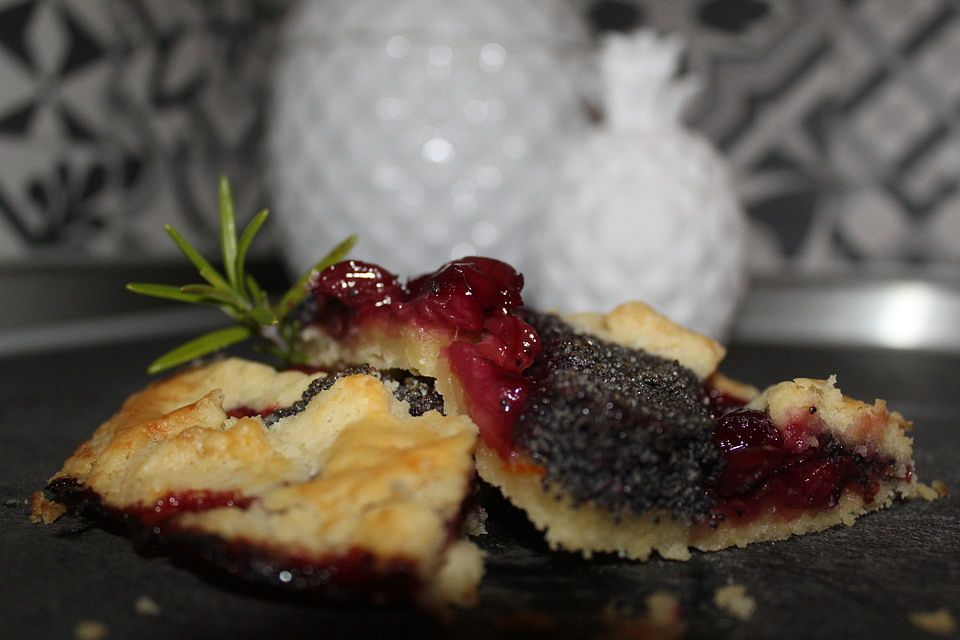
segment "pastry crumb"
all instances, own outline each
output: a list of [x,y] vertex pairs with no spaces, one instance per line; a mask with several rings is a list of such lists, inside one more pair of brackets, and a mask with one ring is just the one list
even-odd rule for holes
[[671,640],[683,637],[686,631],[686,625],[682,617],[680,601],[675,595],[664,591],[655,591],[646,598],[647,615],[636,616],[617,611],[613,606],[607,608],[604,615],[605,631],[602,637],[608,640],[656,639]]
[[926,612],[914,612],[910,614],[909,619],[914,626],[932,634],[947,636],[951,635],[956,631],[957,625],[956,619],[952,615],[945,607],[938,610]]
[[161,613],[161,609],[158,603],[148,596],[141,596],[135,601],[134,608],[138,615],[143,616],[158,617]]
[[86,619],[80,621],[75,625],[74,632],[74,636],[76,640],[103,640],[107,638],[109,634],[108,626],[101,621]]
[[928,485],[918,482],[916,485],[916,493],[918,497],[926,501],[932,501],[949,495],[949,489],[943,481],[939,480],[934,480]]
[[477,508],[469,511],[466,516],[463,527],[465,534],[469,536],[479,536],[487,534],[486,524],[487,516],[487,512],[482,507],[478,506]]
[[646,601],[649,618],[656,626],[667,626],[672,625],[681,620],[681,616],[680,603],[676,596],[668,592],[662,591],[655,591],[647,597]]
[[30,522],[35,524],[42,522],[48,525],[54,522],[65,513],[67,509],[63,504],[49,500],[40,490],[31,495],[31,509]]
[[756,600],[748,594],[746,587],[740,584],[730,584],[719,588],[715,591],[714,598],[714,602],[716,606],[731,616],[740,620],[747,620],[752,617],[756,609]]

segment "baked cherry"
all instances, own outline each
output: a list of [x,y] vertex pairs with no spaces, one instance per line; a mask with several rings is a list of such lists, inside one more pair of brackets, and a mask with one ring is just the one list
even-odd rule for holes
[[403,297],[403,291],[396,276],[390,272],[375,264],[354,260],[348,260],[334,264],[315,275],[308,286],[318,301],[335,300],[350,309],[357,309],[387,305]]
[[512,451],[512,429],[519,409],[525,401],[528,382],[521,376],[541,351],[536,329],[511,312],[522,307],[523,276],[507,264],[491,258],[471,256],[447,263],[435,271],[412,279],[402,287],[394,274],[374,264],[358,261],[346,261],[331,266],[316,276],[309,286],[317,302],[313,320],[336,338],[348,338],[350,331],[368,322],[381,321],[424,329],[448,329],[457,337],[443,352],[451,369],[463,384],[466,404],[485,441],[506,456]]

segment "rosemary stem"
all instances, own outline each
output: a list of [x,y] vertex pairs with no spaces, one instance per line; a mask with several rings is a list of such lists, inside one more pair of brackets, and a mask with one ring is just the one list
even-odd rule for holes
[[276,352],[287,354],[290,352],[290,346],[281,335],[277,325],[258,325],[258,329],[260,337],[276,348]]

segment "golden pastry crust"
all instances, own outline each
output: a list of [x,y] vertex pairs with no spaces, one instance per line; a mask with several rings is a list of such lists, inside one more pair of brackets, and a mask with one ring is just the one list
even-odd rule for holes
[[32,494],[30,502],[31,510],[30,521],[35,524],[41,522],[45,524],[51,524],[61,517],[67,510],[63,504],[48,499],[43,492],[37,491]]
[[[843,395],[836,385],[836,377],[832,376],[826,380],[799,378],[771,386],[749,404],[748,408],[768,412],[775,426],[783,432],[789,425],[804,421],[816,421],[818,429],[831,434],[847,448],[863,456],[877,456],[894,459],[895,474],[902,477],[908,473],[907,467],[912,464],[912,440],[906,434],[913,425],[900,414],[888,410],[885,401],[877,399],[873,405]],[[817,445],[815,439],[808,444]]]
[[731,378],[718,371],[715,371],[705,379],[705,385],[709,388],[715,389],[727,396],[738,399],[744,403],[748,403],[760,395],[760,391],[754,386]]
[[703,379],[713,373],[726,354],[724,347],[708,337],[682,327],[644,303],[635,301],[622,304],[607,313],[583,313],[567,315],[563,318],[576,329],[607,341],[650,353],[669,360],[676,360]]
[[347,375],[314,397],[301,413],[281,419],[268,428],[260,417],[228,417],[229,408],[285,406],[297,400],[314,376],[292,371],[282,373],[257,363],[231,358],[163,380],[136,394],[69,459],[52,481],[70,479],[96,494],[105,508],[138,513],[173,496],[201,493],[238,496],[232,504],[178,513],[163,522],[164,529],[238,542],[280,556],[322,562],[360,551],[371,558],[373,573],[402,564],[412,566],[422,590],[422,602],[470,602],[482,572],[481,552],[467,542],[450,543],[450,528],[456,526],[471,480],[476,428],[467,417],[445,417],[433,411],[415,418],[376,376]]
[[441,352],[455,340],[456,336],[447,329],[388,324],[383,322],[373,322],[367,326],[362,334],[349,337],[342,341],[334,339],[317,326],[307,326],[302,335],[307,362],[317,366],[326,367],[346,366],[364,363],[379,369],[405,369],[417,375],[433,378],[438,392],[444,397],[445,413],[454,415],[465,414],[466,410],[462,389]]

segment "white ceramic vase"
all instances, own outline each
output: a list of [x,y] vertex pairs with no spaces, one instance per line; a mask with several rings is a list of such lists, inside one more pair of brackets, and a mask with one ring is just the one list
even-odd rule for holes
[[530,232],[546,209],[561,142],[585,124],[578,73],[590,43],[583,19],[563,0],[409,0],[306,0],[298,5],[287,22],[274,83],[275,99],[269,126],[269,148],[274,202],[290,266],[302,269],[348,233],[360,234],[354,257],[375,261],[403,276],[430,270],[453,258],[475,253],[500,258],[524,269],[530,266]]

